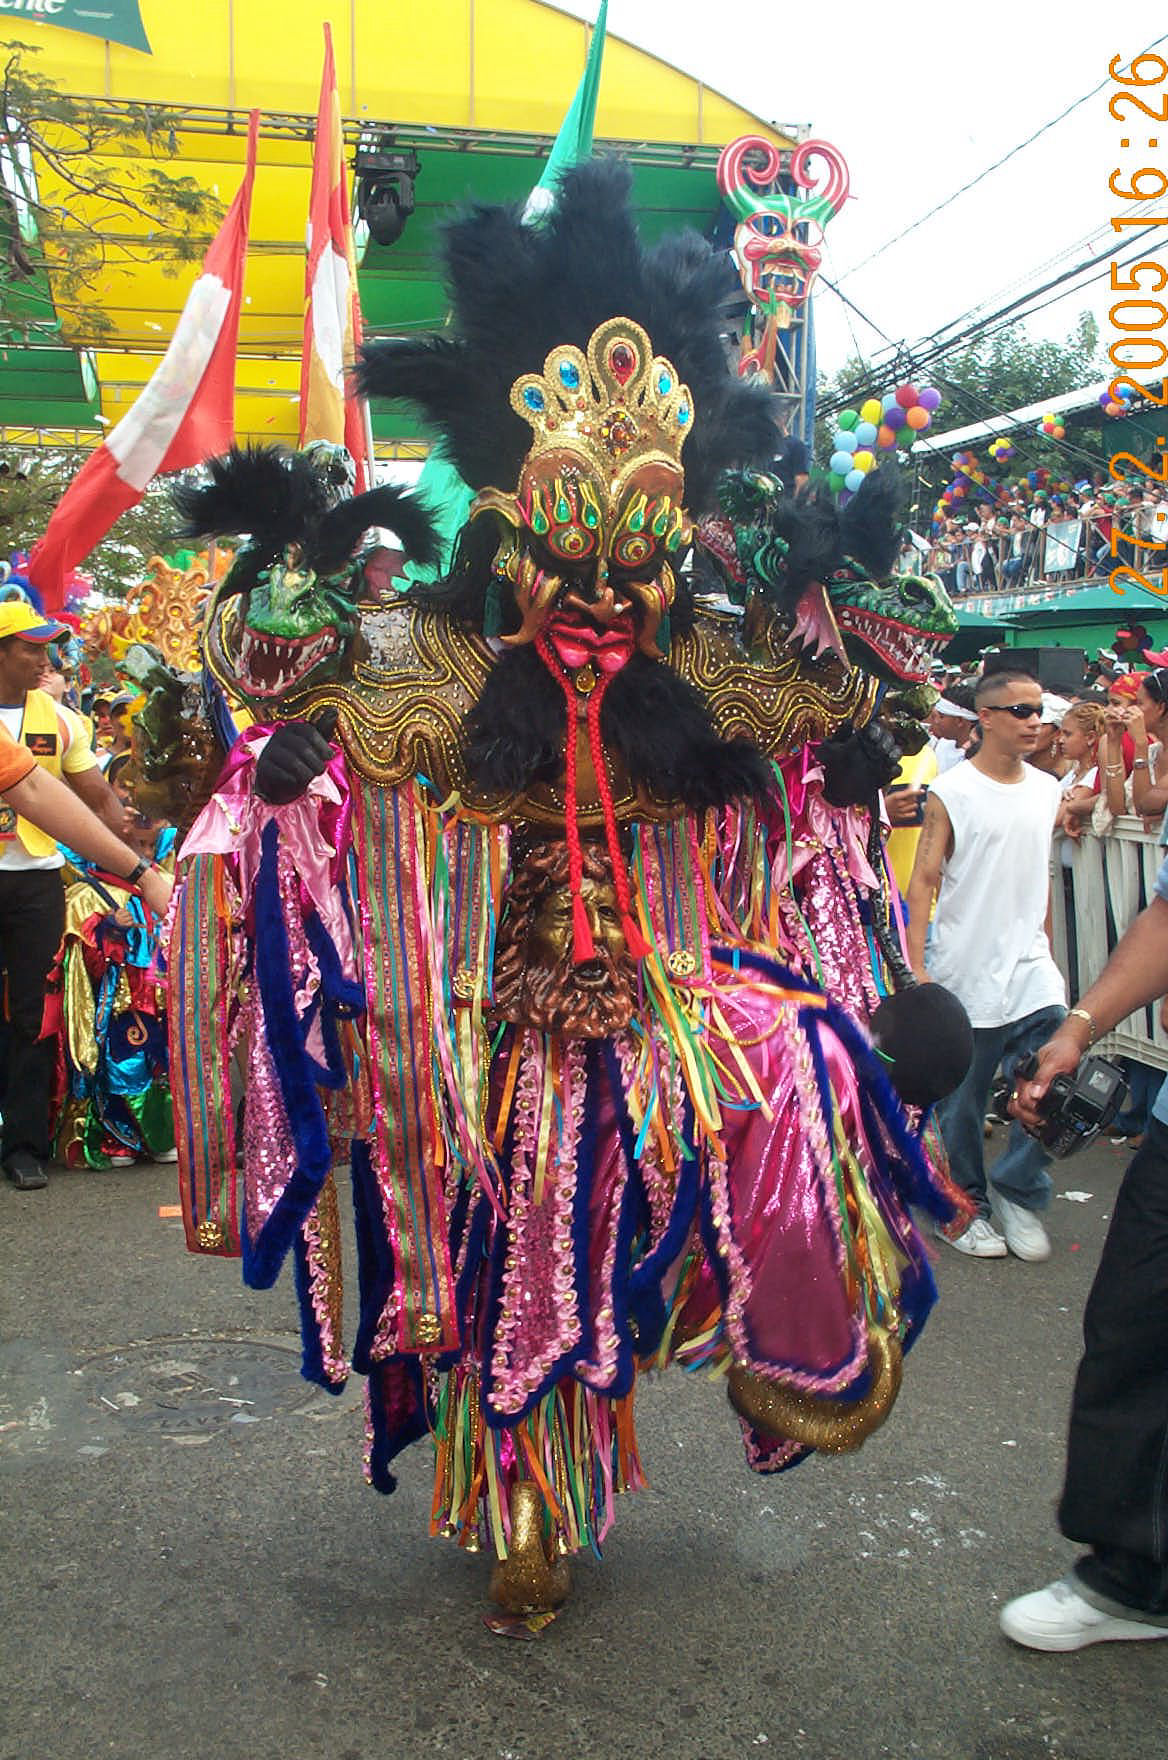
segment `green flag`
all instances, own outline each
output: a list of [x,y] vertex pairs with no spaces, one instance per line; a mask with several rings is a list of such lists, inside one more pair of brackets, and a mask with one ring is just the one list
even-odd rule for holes
[[[602,0],[581,81],[549,152],[547,163],[524,208],[524,221],[535,225],[554,203],[556,185],[562,173],[590,155],[604,48],[608,0]],[[427,583],[443,577],[449,569],[457,537],[467,519],[474,494],[438,443],[430,450],[416,488],[435,513],[443,547],[442,561],[429,567],[406,563],[404,571],[407,580]]]

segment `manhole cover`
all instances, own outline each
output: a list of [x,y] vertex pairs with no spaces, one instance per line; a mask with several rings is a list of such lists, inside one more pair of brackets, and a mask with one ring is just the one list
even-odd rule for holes
[[251,1340],[177,1340],[154,1340],[122,1347],[88,1359],[82,1366],[90,1404],[132,1429],[147,1429],[174,1436],[203,1434],[224,1425],[246,1426],[329,1399],[324,1393],[309,1388],[299,1375],[295,1350]]

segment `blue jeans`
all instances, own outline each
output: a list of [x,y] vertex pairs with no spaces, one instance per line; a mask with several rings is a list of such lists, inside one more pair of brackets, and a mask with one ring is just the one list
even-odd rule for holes
[[[1066,1012],[1061,1006],[1051,1006],[999,1027],[973,1029],[974,1048],[971,1065],[962,1085],[939,1104],[936,1118],[950,1158],[952,1178],[974,1199],[982,1216],[990,1215],[984,1154],[984,1121],[994,1074],[1000,1065],[1008,1077],[1027,1054],[1037,1050],[1050,1038]],[[990,1182],[1003,1197],[1032,1211],[1044,1210],[1050,1202],[1049,1157],[1039,1143],[1014,1120],[1005,1151],[993,1167]]]

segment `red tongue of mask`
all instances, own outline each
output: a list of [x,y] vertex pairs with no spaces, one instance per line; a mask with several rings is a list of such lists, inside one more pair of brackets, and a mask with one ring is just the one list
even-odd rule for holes
[[578,820],[576,748],[577,691],[569,671],[590,663],[600,675],[587,700],[587,724],[590,750],[604,814],[606,837],[622,930],[628,952],[635,959],[645,958],[652,952],[632,914],[632,904],[600,732],[600,714],[603,697],[612,676],[629,660],[635,642],[631,631],[598,631],[590,625],[575,625],[554,618],[536,640],[537,651],[565,694],[566,706],[565,771],[565,836],[569,858],[569,879],[573,916],[573,960],[577,965],[595,959],[595,947],[582,896],[583,861]]

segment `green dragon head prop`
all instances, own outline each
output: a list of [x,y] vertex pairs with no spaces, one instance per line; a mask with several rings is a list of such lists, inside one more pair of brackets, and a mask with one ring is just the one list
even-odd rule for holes
[[902,527],[897,516],[898,485],[893,471],[872,472],[842,512],[825,498],[787,496],[774,478],[752,472],[729,473],[720,484],[721,519],[705,523],[700,532],[706,549],[715,558],[730,596],[746,608],[748,640],[753,615],[768,609],[787,621],[790,642],[815,660],[828,651],[886,683],[900,687],[916,685],[927,679],[932,660],[957,631],[956,617],[944,589],[935,577],[893,572]]
[[[207,480],[178,488],[174,497],[186,537],[237,535],[246,538],[208,608],[206,647],[208,662],[220,682],[260,714],[269,716],[282,699],[342,675],[351,657],[363,601],[376,600],[403,556],[427,565],[437,559],[438,543],[427,508],[397,488],[385,485],[356,496],[346,495],[345,472],[337,470],[336,448],[291,453],[279,446],[236,449],[209,464]],[[368,533],[381,526],[393,530],[402,548],[399,556],[365,540]]]

